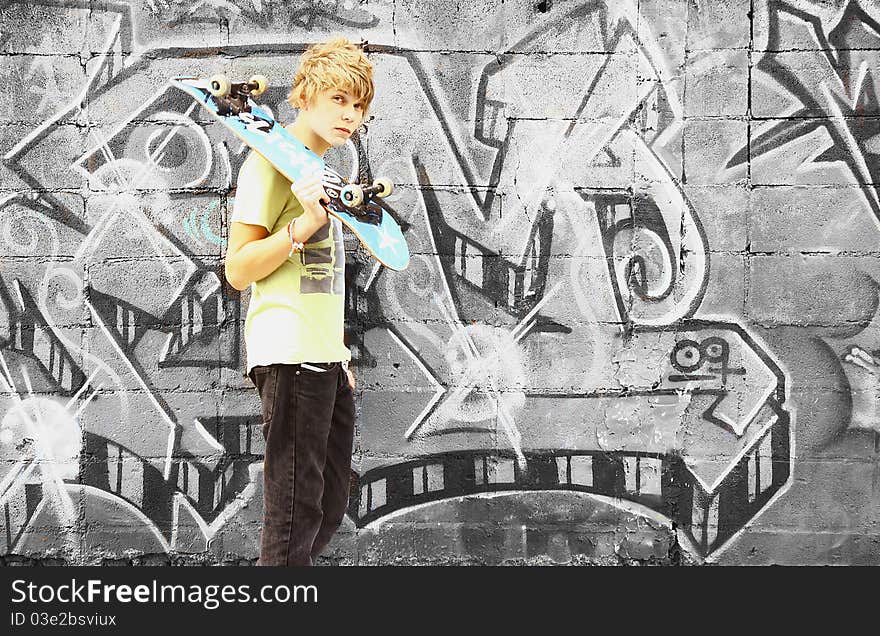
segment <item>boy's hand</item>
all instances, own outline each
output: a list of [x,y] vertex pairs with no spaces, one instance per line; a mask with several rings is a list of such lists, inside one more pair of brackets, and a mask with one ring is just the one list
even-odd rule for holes
[[354,390],[356,384],[354,376],[350,368],[346,370],[349,384],[352,390]]
[[329,219],[326,211],[321,204],[321,200],[330,203],[330,199],[323,187],[321,173],[317,173],[300,178],[291,185],[291,190],[303,207],[305,214],[317,229],[327,223]]

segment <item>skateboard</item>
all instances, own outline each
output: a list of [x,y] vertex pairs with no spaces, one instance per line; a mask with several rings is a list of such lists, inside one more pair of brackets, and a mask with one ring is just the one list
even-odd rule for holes
[[263,94],[268,86],[266,78],[257,74],[247,82],[230,82],[225,76],[215,75],[207,80],[191,77],[173,77],[171,84],[187,93],[227,127],[243,142],[266,159],[287,178],[293,181],[318,171],[323,172],[323,185],[330,199],[329,203],[322,203],[328,213],[337,218],[354,233],[368,251],[381,263],[392,270],[401,271],[408,266],[410,258],[409,250],[400,227],[390,207],[381,200],[392,192],[393,184],[387,179],[377,179],[371,184],[351,183],[325,164],[321,157],[310,150],[250,98]]

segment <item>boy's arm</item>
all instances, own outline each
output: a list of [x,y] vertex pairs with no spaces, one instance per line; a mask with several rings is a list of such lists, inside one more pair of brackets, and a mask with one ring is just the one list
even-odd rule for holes
[[[290,256],[291,244],[287,226],[271,235],[265,227],[238,222],[231,222],[225,266],[225,274],[228,281],[234,288],[241,291],[253,282],[264,278],[276,270]],[[309,219],[304,214],[294,221],[293,231],[294,239],[298,242],[304,242],[322,226]]]
[[[236,198],[236,209],[240,204],[243,212],[230,225],[230,232],[225,265],[225,274],[228,281],[235,289],[242,290],[255,281],[261,280],[276,270],[289,257],[291,245],[287,226],[271,235],[266,226],[256,223],[265,223],[266,211],[266,181],[260,181],[259,170],[267,167],[253,162],[247,169],[243,168],[239,178],[239,194]],[[328,222],[327,213],[320,204],[321,198],[327,198],[319,175],[299,180],[290,188],[303,206],[304,213],[295,220],[292,228],[294,241],[305,242],[321,227]],[[251,216],[256,222],[250,224]]]
[[265,227],[238,222],[233,222],[230,227],[228,247],[225,262],[225,273],[227,281],[237,290],[244,290],[251,283],[266,277],[278,268],[287,258],[290,251],[290,240],[285,229],[270,235]]

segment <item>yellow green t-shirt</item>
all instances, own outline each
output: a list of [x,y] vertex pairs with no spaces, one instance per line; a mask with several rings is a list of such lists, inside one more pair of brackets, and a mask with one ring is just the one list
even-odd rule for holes
[[[321,228],[308,240],[302,253],[296,253],[265,278],[251,284],[251,298],[245,323],[245,337],[248,373],[255,366],[274,364],[296,364],[304,362],[333,362],[350,360],[351,355],[343,340],[345,288],[345,257],[341,223],[331,215],[329,223]],[[255,151],[250,153],[240,170],[231,221],[262,226],[272,233],[285,229],[288,222],[303,213],[303,209],[290,189],[291,182]]]

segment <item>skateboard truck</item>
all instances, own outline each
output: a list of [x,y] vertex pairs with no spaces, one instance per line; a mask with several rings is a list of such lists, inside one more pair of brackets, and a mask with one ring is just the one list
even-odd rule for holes
[[262,75],[253,75],[248,82],[232,83],[224,74],[218,74],[211,77],[208,82],[208,91],[216,99],[219,116],[234,115],[244,112],[250,112],[250,107],[247,99],[252,96],[256,97],[264,93],[268,87],[268,79]]
[[365,197],[369,197],[374,195],[380,198],[384,198],[391,194],[393,190],[393,185],[390,179],[384,178],[375,179],[372,185],[364,186],[356,183],[345,185],[340,192],[340,199],[346,207],[355,208],[362,204]]

